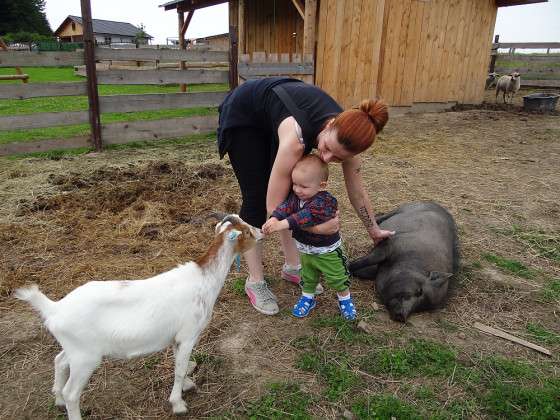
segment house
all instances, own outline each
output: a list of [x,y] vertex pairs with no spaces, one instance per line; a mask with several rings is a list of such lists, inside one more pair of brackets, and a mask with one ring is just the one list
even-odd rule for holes
[[[126,43],[136,43],[138,35],[143,32],[144,36],[138,38],[138,42],[142,44],[148,44],[153,37],[142,31],[142,29],[126,22],[120,22],[97,19],[92,19],[92,25],[95,40],[97,44]],[[83,38],[83,31],[82,18],[78,16],[73,16],[69,15],[62,23],[55,32],[55,36],[62,42],[80,42]]]
[[[393,107],[411,107],[417,104],[435,104],[439,106],[449,106],[455,103],[480,103],[483,99],[493,34],[498,8],[544,2],[548,0],[229,0],[230,31],[238,38],[238,56],[256,53],[297,55],[311,60],[314,66],[314,83],[328,92],[344,107],[354,105],[364,98],[380,96]],[[161,5],[166,10],[176,9],[180,17],[187,13],[190,18],[196,9],[226,2],[218,0],[174,0]]]
[[219,34],[205,37],[197,38],[192,41],[193,45],[202,46],[208,46],[211,50],[224,51],[229,50],[229,46],[230,42],[229,37],[229,33]]

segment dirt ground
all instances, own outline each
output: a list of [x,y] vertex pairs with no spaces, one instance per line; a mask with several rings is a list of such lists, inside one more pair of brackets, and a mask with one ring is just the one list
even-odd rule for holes
[[[218,160],[213,142],[198,143],[124,150],[51,160],[32,158],[0,161],[0,376],[0,418],[55,418],[59,415],[51,395],[54,357],[60,349],[30,308],[10,297],[15,287],[35,281],[54,300],[91,279],[136,279],[149,277],[200,255],[212,236],[213,222],[203,218],[210,210],[237,211],[240,195],[229,163]],[[560,263],[510,231],[539,232],[559,241],[560,229],[560,116],[528,114],[519,110],[519,94],[516,106],[489,106],[456,112],[409,115],[392,118],[372,150],[363,157],[363,175],[377,212],[384,212],[411,200],[435,200],[450,210],[459,225],[462,260],[461,284],[445,310],[413,316],[406,326],[391,322],[373,294],[372,283],[355,280],[352,286],[358,308],[377,332],[397,335],[403,340],[421,336],[455,347],[464,355],[493,354],[524,360],[551,362],[558,371],[560,344],[546,345],[554,353],[551,359],[518,345],[479,332],[472,327],[476,320],[533,341],[525,329],[528,321],[537,323],[555,334],[560,334],[560,302],[541,302],[538,295],[548,279],[560,277]],[[200,364],[194,375],[198,390],[185,396],[191,418],[203,418],[243,412],[243,408],[262,395],[269,383],[286,380],[300,382],[310,393],[320,395],[322,385],[314,375],[294,367],[296,355],[295,340],[313,332],[313,318],[337,315],[334,297],[327,291],[310,319],[296,320],[289,313],[299,290],[278,280],[282,260],[276,238],[267,238],[265,263],[267,276],[279,300],[282,313],[273,317],[262,316],[252,309],[241,292],[243,272],[233,271],[215,307],[213,319],[194,352]],[[167,400],[173,377],[173,358],[170,349],[151,356],[130,361],[105,361],[94,375],[82,397],[82,412],[92,419],[123,418],[172,418]],[[330,191],[339,197],[343,238],[350,258],[361,256],[371,246],[345,195],[340,167],[331,167]],[[483,257],[489,253],[517,261],[539,273],[527,279],[507,273]],[[335,418],[345,405],[321,400],[309,410],[315,417]],[[398,392],[393,383],[366,381],[367,386]],[[442,400],[463,397],[450,394]]]

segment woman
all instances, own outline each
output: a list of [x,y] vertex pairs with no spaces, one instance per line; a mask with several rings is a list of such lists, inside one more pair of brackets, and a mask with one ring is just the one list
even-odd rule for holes
[[[371,203],[362,183],[358,154],[369,148],[388,120],[387,106],[379,101],[363,101],[359,108],[345,111],[326,93],[319,88],[294,79],[276,77],[248,81],[229,93],[219,108],[218,146],[221,159],[227,152],[239,183],[243,200],[240,215],[247,223],[260,228],[270,213],[287,197],[291,186],[291,172],[297,161],[314,148],[324,162],[342,163],[347,191],[352,204],[375,244],[390,236],[393,232],[381,230],[376,223]],[[244,287],[252,305],[261,313],[274,316],[279,310],[276,298],[269,289],[264,279],[262,260],[262,244],[243,254],[250,272]],[[283,231],[280,236],[285,259],[282,271],[283,278],[294,283],[299,283],[299,254],[289,231]],[[327,234],[338,231],[338,217],[308,230],[316,233]]]

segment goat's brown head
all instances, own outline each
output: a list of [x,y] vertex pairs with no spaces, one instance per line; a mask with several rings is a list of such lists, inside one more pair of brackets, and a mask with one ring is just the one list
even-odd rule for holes
[[250,249],[255,246],[256,242],[262,239],[263,235],[260,229],[251,226],[245,222],[236,214],[229,214],[224,217],[221,222],[217,224],[215,229],[217,233],[224,233],[226,240],[236,240],[235,251],[237,253],[242,253]]

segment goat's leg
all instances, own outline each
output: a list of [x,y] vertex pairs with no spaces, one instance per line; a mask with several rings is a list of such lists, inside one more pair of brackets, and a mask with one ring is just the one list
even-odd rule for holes
[[91,358],[78,357],[76,358],[70,358],[70,376],[62,391],[63,397],[66,403],[67,413],[69,420],[82,420],[79,403],[81,394],[92,374],[99,364],[100,360],[99,359]]
[[186,413],[187,409],[186,405],[182,397],[183,383],[185,379],[187,371],[189,367],[189,360],[194,343],[190,341],[188,342],[184,342],[178,343],[176,347],[174,347],[175,353],[175,371],[174,384],[168,401],[172,404],[173,414],[182,414]]
[[54,377],[54,382],[52,391],[55,396],[55,404],[60,407],[65,407],[65,402],[63,397],[62,392],[64,386],[68,380],[69,374],[69,363],[63,350],[54,358],[54,366],[55,370]]
[[192,389],[196,388],[196,384],[194,383],[190,377],[197,365],[195,361],[190,361],[189,359],[188,364],[187,371],[183,381],[182,391],[188,391]]

